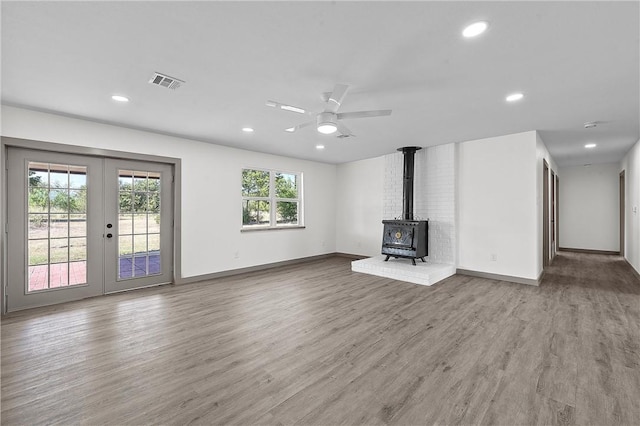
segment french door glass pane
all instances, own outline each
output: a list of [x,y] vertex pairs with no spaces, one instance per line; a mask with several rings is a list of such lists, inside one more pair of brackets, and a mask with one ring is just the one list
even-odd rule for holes
[[134,215],[127,213],[120,213],[119,218],[119,226],[118,228],[121,235],[128,235],[133,233],[133,227]]
[[50,164],[50,175],[49,179],[51,188],[69,188],[69,174],[68,165]]
[[50,214],[49,237],[52,238],[64,238],[68,237],[69,231],[69,223],[67,214]]
[[133,230],[134,234],[147,234],[147,215],[146,213],[144,214],[136,214],[132,217],[134,217],[133,224]]
[[152,213],[154,214],[149,214],[147,220],[148,231],[150,234],[153,233],[159,234],[160,232],[160,214],[158,213]]
[[48,225],[49,218],[49,214],[29,214],[29,225],[28,236],[29,240],[44,238],[48,238],[49,223]]
[[161,274],[160,255],[160,186],[160,174],[155,172],[124,170],[118,170],[119,196],[118,259],[118,280],[123,280]]
[[70,214],[69,235],[71,237],[87,237],[87,221],[86,214]]
[[27,236],[28,258],[28,283],[27,292],[86,284],[86,228],[87,167],[83,166],[34,162],[29,162],[27,175],[28,193],[28,231]]

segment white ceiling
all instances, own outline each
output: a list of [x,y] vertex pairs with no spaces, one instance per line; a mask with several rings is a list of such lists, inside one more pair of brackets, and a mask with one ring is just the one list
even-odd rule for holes
[[[559,166],[619,161],[639,138],[640,58],[639,2],[137,2],[2,2],[2,103],[14,105],[241,148],[331,163],[342,163],[386,154],[406,145],[432,146],[538,129]],[[357,137],[346,139],[320,134],[311,126],[292,134],[283,130],[306,121],[304,116],[264,106],[268,99],[319,111],[323,108],[321,94],[331,90],[336,82],[352,86],[339,111],[393,109],[392,116],[344,121]],[[174,92],[147,83],[155,70],[187,81]],[[474,40],[460,36],[465,25],[478,20],[490,21],[489,31]],[[506,94],[521,90],[526,98],[513,105],[504,101]],[[115,93],[127,95],[132,102],[120,105],[109,98]],[[585,121],[601,121],[596,129],[584,130]],[[597,149],[585,150],[584,143],[597,142]],[[240,131],[245,125],[256,129],[252,135]],[[319,142],[327,146],[323,152],[314,148]]]

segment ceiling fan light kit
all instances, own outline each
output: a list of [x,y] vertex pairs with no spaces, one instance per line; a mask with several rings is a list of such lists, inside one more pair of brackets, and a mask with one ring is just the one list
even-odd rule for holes
[[331,134],[337,131],[337,127],[333,124],[329,123],[324,123],[320,125],[319,125],[317,129],[319,133],[327,134]]
[[337,131],[337,119],[335,113],[326,112],[322,112],[317,117],[317,128],[318,132],[325,134],[331,134]]
[[[342,84],[336,84],[332,92],[325,95],[323,98],[325,102],[325,107],[324,111],[317,114],[315,123],[317,131],[324,134],[332,134],[337,132],[337,137],[342,138],[355,136],[351,132],[340,120],[346,119],[367,118],[391,115],[391,110],[355,111],[356,112],[339,113],[337,112],[343,101],[349,86]],[[270,100],[266,102],[267,106],[289,111],[314,115],[301,108],[296,107]],[[302,128],[314,124],[314,120],[285,129],[285,131],[292,133]]]

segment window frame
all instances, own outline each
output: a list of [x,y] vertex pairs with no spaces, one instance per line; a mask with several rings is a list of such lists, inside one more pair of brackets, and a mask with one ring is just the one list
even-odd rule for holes
[[[240,207],[241,231],[253,231],[285,229],[305,228],[304,224],[303,189],[303,172],[299,171],[290,171],[278,169],[270,169],[259,167],[242,167],[240,175],[241,199]],[[269,196],[247,196],[242,193],[242,177],[245,170],[264,172],[269,173]],[[264,225],[259,224],[253,225],[245,225],[243,222],[243,209],[246,201],[265,201],[269,203],[269,223]],[[276,174],[281,174],[294,175],[296,180],[296,186],[297,198],[282,198],[276,196]],[[277,224],[277,208],[278,202],[293,202],[297,203],[297,224]]]

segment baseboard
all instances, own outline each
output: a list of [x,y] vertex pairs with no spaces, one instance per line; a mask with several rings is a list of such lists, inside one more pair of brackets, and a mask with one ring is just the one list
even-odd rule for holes
[[640,272],[636,270],[632,264],[625,258],[624,259],[625,261],[629,266],[635,277],[640,281]]
[[609,255],[620,255],[620,251],[613,251],[597,250],[585,249],[571,248],[559,247],[559,251],[573,252],[578,253],[594,254]]
[[342,257],[354,260],[361,260],[367,258],[367,256],[358,255],[346,253],[336,252],[335,251],[334,255],[340,257]]
[[543,272],[538,279],[528,279],[520,277],[510,276],[477,271],[462,269],[457,269],[456,274],[476,277],[502,281],[510,282],[535,286],[539,286],[541,280],[543,275]]
[[248,267],[235,269],[200,275],[184,278],[180,278],[176,280],[175,284],[179,285],[200,282],[225,277],[243,274],[251,272],[261,271],[284,266],[288,266],[326,258],[333,257],[340,254],[335,252],[326,254],[312,256],[259,265]]

